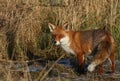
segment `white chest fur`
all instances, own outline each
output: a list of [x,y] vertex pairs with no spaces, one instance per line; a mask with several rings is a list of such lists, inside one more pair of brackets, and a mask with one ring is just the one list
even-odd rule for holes
[[70,37],[66,36],[60,40],[60,44],[63,49],[68,53],[75,54],[74,52],[70,47],[70,43],[69,38]]

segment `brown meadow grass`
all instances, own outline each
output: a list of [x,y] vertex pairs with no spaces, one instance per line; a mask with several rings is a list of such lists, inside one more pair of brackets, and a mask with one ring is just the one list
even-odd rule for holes
[[[17,78],[13,75],[20,77],[20,81],[32,81],[32,79],[31,74],[24,69],[23,69],[21,73],[15,72],[11,72],[10,66],[11,67],[13,63],[14,65],[14,61],[21,62],[28,68],[27,61],[35,59],[34,57],[37,56],[49,60],[54,60],[58,59],[61,55],[66,53],[60,48],[52,45],[52,40],[48,27],[48,23],[50,22],[56,25],[59,25],[65,23],[63,22],[68,22],[68,28],[72,30],[85,30],[89,29],[102,28],[105,26],[107,30],[111,32],[115,40],[116,44],[116,52],[115,50],[116,59],[120,59],[120,50],[119,52],[120,46],[120,1],[118,0],[63,0],[63,1],[63,3],[57,4],[54,1],[50,0],[0,0],[0,63],[1,61],[0,70],[0,75],[3,74],[1,77],[6,80],[9,81],[17,81]],[[42,81],[43,80],[47,77],[46,71],[43,71],[44,77],[42,77]],[[7,62],[9,66],[4,66],[4,69],[2,65],[2,64],[6,64]],[[41,77],[37,77],[37,80],[40,80]],[[58,1],[62,1],[62,0],[58,0]],[[22,72],[22,76],[21,78],[21,74]],[[33,57],[31,58],[28,57]]]

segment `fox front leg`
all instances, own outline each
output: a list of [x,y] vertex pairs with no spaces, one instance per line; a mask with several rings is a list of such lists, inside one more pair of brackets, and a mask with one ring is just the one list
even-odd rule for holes
[[84,55],[80,53],[78,54],[77,55],[77,66],[78,64],[77,71],[81,74],[87,73],[85,71],[85,64]]

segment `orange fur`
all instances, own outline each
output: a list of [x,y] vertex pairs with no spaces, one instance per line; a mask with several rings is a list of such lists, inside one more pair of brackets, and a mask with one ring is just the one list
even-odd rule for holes
[[91,64],[89,65],[87,69],[91,72],[95,69],[96,66],[100,65],[99,71],[100,75],[103,71],[102,70],[102,63],[106,61],[108,59],[110,59],[111,63],[111,68],[113,73],[114,71],[114,40],[110,33],[107,31],[103,29],[98,29],[83,31],[70,31],[65,29],[65,28],[67,24],[65,24],[61,26],[56,26],[50,23],[49,22],[49,27],[51,32],[53,36],[53,38],[56,42],[57,45],[61,45],[66,52],[71,53],[75,55],[77,59],[79,68],[81,72],[83,68],[84,70],[84,63],[86,56],[92,55],[93,57]]

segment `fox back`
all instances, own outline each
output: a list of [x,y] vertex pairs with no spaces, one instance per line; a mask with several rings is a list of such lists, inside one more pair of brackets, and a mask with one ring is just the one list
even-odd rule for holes
[[[114,57],[114,40],[110,33],[107,31],[103,29],[98,29],[83,31],[72,31],[66,30],[67,23],[63,24],[64,25],[57,27],[59,26],[52,25],[54,24],[49,23],[49,28],[52,34],[54,41],[56,45],[60,45],[67,53],[74,54],[76,57],[78,62],[78,66],[81,68],[80,71],[82,71],[82,69],[84,69],[84,65],[85,57],[91,55],[95,56],[94,57],[90,65],[87,67],[88,71],[92,72],[95,68],[96,66],[100,65],[105,61],[108,59],[110,59],[111,64],[112,72],[114,72],[114,61],[113,63]],[[103,71],[99,72],[102,73],[102,72]]]

